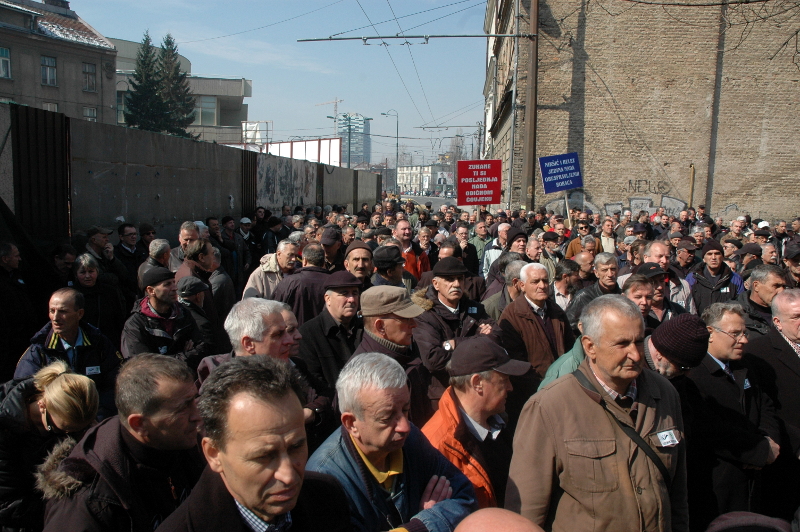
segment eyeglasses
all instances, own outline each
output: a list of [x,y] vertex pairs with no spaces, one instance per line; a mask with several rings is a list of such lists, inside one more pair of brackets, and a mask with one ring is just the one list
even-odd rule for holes
[[[155,235],[156,233],[156,231],[150,231],[142,233],[144,235]],[[243,224],[246,225],[251,225],[249,224]]]
[[123,237],[127,237],[136,236],[139,234],[135,232],[132,233],[127,233],[123,234]]
[[746,336],[746,330],[741,332],[737,334],[726,331],[723,330],[715,326],[710,327],[728,336],[736,342],[739,342],[742,338]]

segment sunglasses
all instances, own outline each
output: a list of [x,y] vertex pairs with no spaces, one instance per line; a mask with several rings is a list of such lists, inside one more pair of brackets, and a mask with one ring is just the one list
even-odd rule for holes
[[149,231],[141,234],[145,235],[155,235],[156,233],[156,231]]
[[45,409],[46,430],[51,433],[58,435],[69,435],[70,432],[62,430],[55,424],[50,416],[49,412]]

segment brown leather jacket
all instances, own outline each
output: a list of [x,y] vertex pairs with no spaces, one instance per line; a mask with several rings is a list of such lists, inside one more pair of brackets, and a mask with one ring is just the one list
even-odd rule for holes
[[[579,368],[599,392],[587,392],[571,374],[556,380],[534,396],[523,409],[516,432],[505,506],[547,529],[556,532],[572,532],[578,530],[601,530],[619,532],[688,532],[688,512],[686,474],[686,447],[679,395],[669,381],[645,368],[637,379],[636,422],[604,391],[594,376],[586,359]],[[622,430],[610,415],[635,428],[661,459],[672,477],[672,488],[668,488],[657,467]],[[663,447],[659,436],[668,431],[679,443]],[[608,406],[608,415],[599,403],[602,399]]]

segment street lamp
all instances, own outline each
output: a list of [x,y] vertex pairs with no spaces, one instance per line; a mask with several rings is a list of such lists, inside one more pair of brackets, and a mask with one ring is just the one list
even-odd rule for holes
[[[417,175],[417,182],[419,183],[420,189],[421,190],[423,186],[422,177],[422,166],[424,166],[424,152],[420,150],[415,150],[414,153],[419,153],[421,161],[420,162],[419,169]],[[413,155],[412,157],[412,166],[413,164]]]
[[[395,180],[395,194],[399,193],[398,192],[398,171],[397,169],[399,165],[399,116],[397,110],[391,109],[384,113],[380,113],[384,116],[394,116],[396,119],[396,157]],[[393,112],[395,114],[389,114]]]
[[[351,121],[352,117],[361,117],[365,122],[373,119],[366,117],[358,113],[341,113],[335,116],[328,116],[326,117],[337,121],[338,116],[345,116],[347,120],[348,140],[348,145],[347,168],[351,168],[351,132],[352,134]],[[367,134],[362,132],[362,136]],[[362,148],[364,143],[362,139]]]

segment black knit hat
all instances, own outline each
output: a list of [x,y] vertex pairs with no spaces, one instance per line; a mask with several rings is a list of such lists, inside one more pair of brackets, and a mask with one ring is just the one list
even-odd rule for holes
[[660,354],[676,365],[683,368],[698,366],[708,351],[708,340],[710,335],[704,321],[696,315],[685,313],[676,316],[658,326],[653,333],[651,337],[653,344]]
[[713,239],[709,239],[709,241],[703,246],[702,251],[703,256],[710,251],[715,250],[723,254],[723,249],[721,244],[717,240]]

